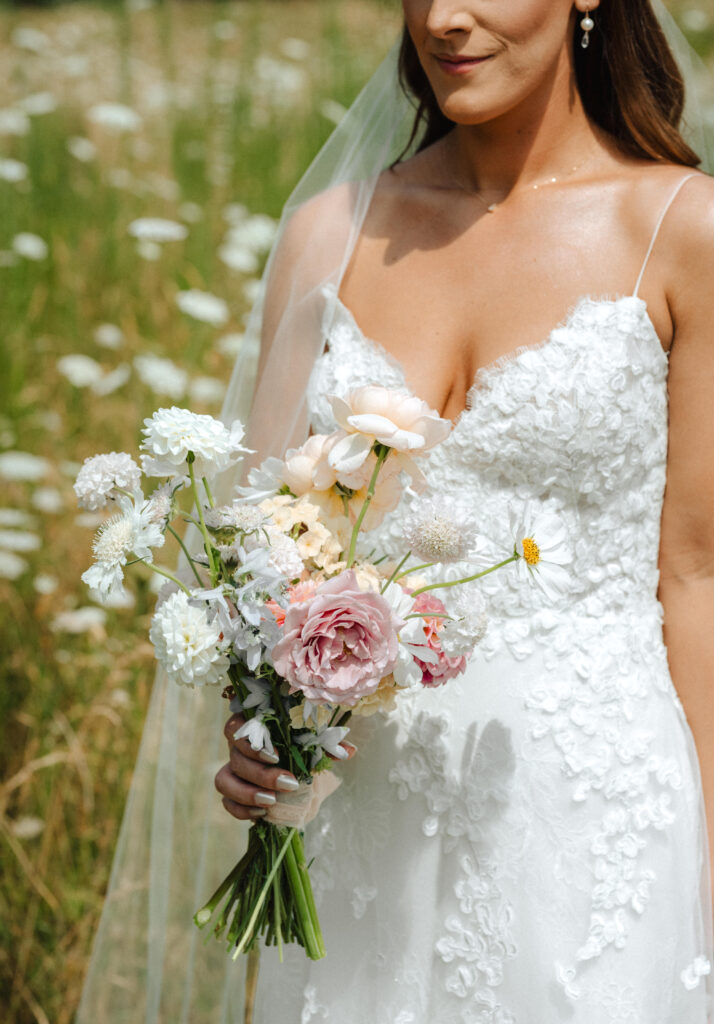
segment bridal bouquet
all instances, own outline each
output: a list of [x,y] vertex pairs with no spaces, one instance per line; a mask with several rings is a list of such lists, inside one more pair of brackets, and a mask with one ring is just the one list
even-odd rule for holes
[[[313,960],[323,957],[325,950],[303,848],[302,831],[322,799],[338,786],[330,758],[344,758],[349,717],[393,708],[412,691],[441,685],[461,673],[487,625],[483,600],[468,583],[508,563],[518,563],[522,571],[559,570],[557,554],[544,562],[539,545],[521,530],[508,557],[457,582],[465,585],[448,606],[434,592],[457,584],[429,583],[415,575],[435,563],[468,561],[478,550],[477,526],[470,510],[444,500],[418,500],[404,523],[405,554],[397,563],[374,557],[363,536],[399,505],[407,479],[420,491],[427,483],[417,460],[445,439],[452,425],[418,399],[371,385],[330,400],[339,429],[329,435],[314,435],[283,459],[269,458],[253,471],[230,505],[215,506],[208,479],[244,457],[243,428],[238,420],[230,426],[180,408],[160,409],[143,422],[142,473],[164,481],[146,497],[141,487],[141,469],[128,453],[112,453],[87,459],[74,486],[84,508],[116,507],[119,511],[104,522],[94,540],[95,563],[81,576],[101,600],[123,595],[124,569],[140,561],[167,578],[149,630],[157,659],[174,682],[191,687],[219,685],[246,722],[235,734],[299,780],[298,792],[278,795],[278,803],[251,826],[247,852],[193,919],[200,928],[211,922],[235,958],[260,944],[299,943]],[[189,491],[194,510],[182,515],[198,532],[200,550],[192,552],[172,526],[181,489]],[[182,547],[186,565],[175,573],[153,563],[169,532]]]

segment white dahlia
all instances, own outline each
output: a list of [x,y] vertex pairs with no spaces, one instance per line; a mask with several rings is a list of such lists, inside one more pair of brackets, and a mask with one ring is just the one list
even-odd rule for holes
[[107,454],[100,454],[86,459],[77,476],[74,488],[80,507],[93,511],[105,507],[109,499],[117,497],[117,488],[127,491],[134,492],[140,485],[141,471],[133,458],[126,452],[112,452]]
[[192,687],[197,686],[218,684],[224,681],[229,664],[229,659],[220,647],[221,636],[216,626],[210,622],[205,607],[194,603],[185,592],[180,591],[171,595],[162,603],[153,616],[150,635],[157,659],[174,682]]
[[195,458],[195,472],[199,477],[215,472],[220,472],[238,460],[240,456],[251,451],[241,445],[244,434],[244,427],[237,419],[229,427],[210,416],[175,407],[158,409],[151,417],[144,420],[142,451],[149,453],[142,457],[144,472],[150,476],[173,476],[182,468],[191,452]]

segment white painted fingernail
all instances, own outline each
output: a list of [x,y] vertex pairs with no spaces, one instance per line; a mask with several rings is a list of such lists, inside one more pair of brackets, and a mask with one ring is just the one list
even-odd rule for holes
[[299,787],[299,782],[293,777],[286,775],[279,775],[276,781],[276,789],[287,792],[289,791],[295,792]]
[[276,797],[274,794],[263,792],[258,792],[254,797],[256,804],[264,806],[273,806],[276,802]]
[[262,817],[267,814],[267,810],[265,808],[256,807],[250,808],[249,813],[251,817]]
[[279,760],[279,755],[263,750],[259,752],[259,759],[267,763],[272,764],[277,764]]

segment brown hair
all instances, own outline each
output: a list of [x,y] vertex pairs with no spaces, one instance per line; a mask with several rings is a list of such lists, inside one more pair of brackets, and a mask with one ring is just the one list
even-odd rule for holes
[[[590,13],[595,23],[587,50],[580,45],[581,31],[577,22],[572,45],[577,86],[586,112],[590,119],[616,139],[624,151],[635,156],[693,166],[700,164],[700,158],[681,136],[678,128],[684,105],[685,94],[682,75],[649,0],[607,0],[603,5]],[[426,127],[417,152],[449,133],[454,123],[441,112],[405,24],[403,31],[399,60],[399,76],[402,89],[416,100],[416,112],[409,142],[395,162],[401,160],[412,144],[423,121]]]

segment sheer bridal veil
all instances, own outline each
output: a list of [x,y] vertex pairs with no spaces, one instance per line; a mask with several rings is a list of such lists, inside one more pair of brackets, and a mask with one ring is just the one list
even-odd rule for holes
[[[76,1024],[216,1024],[242,1020],[244,963],[228,958],[223,945],[194,928],[192,916],[244,850],[247,827],[224,812],[212,780],[227,754],[222,730],[228,707],[215,693],[177,687],[157,673]],[[248,444],[259,452],[253,462],[278,455],[307,436],[305,396],[309,374],[324,342],[322,328],[356,242],[380,172],[400,154],[409,136],[415,111],[413,102],[401,91],[397,69],[399,49],[398,39],[301,179],[286,204],[224,404],[223,419],[249,421]],[[685,77],[688,101],[681,129],[708,171],[710,167],[702,106],[703,78],[699,62],[660,0],[652,4]],[[228,500],[237,481],[228,475],[217,483],[221,500]]]

